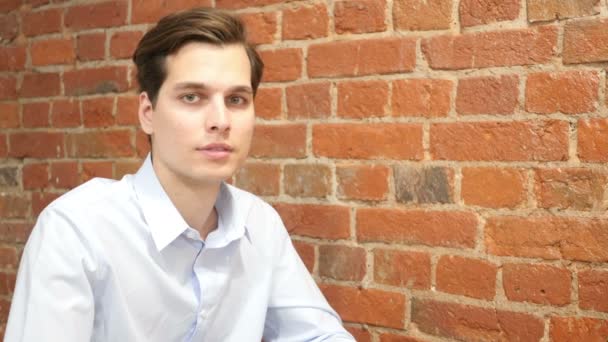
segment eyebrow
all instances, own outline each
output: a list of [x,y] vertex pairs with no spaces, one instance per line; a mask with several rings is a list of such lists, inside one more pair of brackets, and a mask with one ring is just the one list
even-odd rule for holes
[[[194,89],[201,90],[206,90],[210,88],[206,84],[197,82],[182,82],[176,84],[174,90]],[[253,94],[253,89],[248,85],[236,85],[227,89],[231,92],[243,92]]]

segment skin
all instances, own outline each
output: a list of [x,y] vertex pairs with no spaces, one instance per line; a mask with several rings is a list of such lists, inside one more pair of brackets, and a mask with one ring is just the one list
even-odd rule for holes
[[[221,46],[191,41],[166,58],[167,76],[158,93],[156,104],[152,103],[145,92],[140,93],[138,115],[143,131],[152,136],[152,147],[153,167],[162,186],[186,222],[200,233],[203,240],[217,225],[217,213],[214,208],[221,182],[231,176],[244,163],[250,148],[254,127],[254,114],[253,93],[250,80],[251,68],[243,45],[233,44]],[[217,146],[210,148],[210,144],[223,144],[230,147],[226,150]]]

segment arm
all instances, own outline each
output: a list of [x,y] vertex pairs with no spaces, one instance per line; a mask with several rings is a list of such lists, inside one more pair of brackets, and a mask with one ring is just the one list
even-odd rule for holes
[[279,218],[277,218],[281,233],[279,248],[280,252],[277,256],[273,279],[274,283],[267,314],[264,332],[264,341],[327,341],[338,342],[354,341],[353,337],[342,327],[341,320],[325,299],[295,250],[289,236]]
[[90,340],[93,328],[94,310],[94,300],[91,282],[93,278],[93,263],[85,248],[80,234],[64,216],[47,208],[40,216],[28,240],[22,256],[5,334],[5,342],[27,342],[50,341],[81,342]]

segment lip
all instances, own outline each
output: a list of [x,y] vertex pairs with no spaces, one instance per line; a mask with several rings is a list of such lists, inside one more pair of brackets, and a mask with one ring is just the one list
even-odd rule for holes
[[201,152],[203,155],[209,159],[215,160],[227,158],[234,150],[230,145],[223,143],[212,143],[204,146],[196,149],[196,150]]

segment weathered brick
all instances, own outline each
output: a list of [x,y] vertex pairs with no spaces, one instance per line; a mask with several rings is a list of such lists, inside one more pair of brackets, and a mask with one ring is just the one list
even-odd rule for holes
[[33,192],[32,195],[31,206],[32,204],[32,217],[37,218],[44,208],[46,208],[49,204],[63,194],[61,193],[39,192]]
[[[132,23],[136,24],[145,23],[155,23],[161,18],[171,13],[190,8],[199,7],[212,7],[212,0],[170,0],[172,1],[164,0],[133,0],[132,5]],[[217,8],[221,7],[222,0],[221,0],[216,3]]]
[[594,118],[590,119],[583,119],[578,121],[578,156],[582,161],[599,162],[603,162],[608,161],[608,120],[603,118]]
[[239,17],[243,22],[246,28],[247,36],[248,41],[252,44],[266,44],[271,43],[274,41],[277,31],[277,26],[278,24],[276,12],[264,12],[260,13],[246,13],[239,16]]
[[350,237],[350,224],[349,207],[330,205],[300,204],[277,203],[273,205],[280,215],[286,227],[291,234],[313,237],[331,239],[343,239]]
[[604,189],[608,183],[608,178],[606,174],[593,170],[581,168],[560,169],[537,169],[535,173],[535,190],[539,207],[546,208],[553,208],[583,210],[588,210],[601,209],[603,205]]
[[449,29],[452,21],[452,0],[437,0],[433,1],[417,0],[395,0],[393,4],[393,17],[395,29],[400,30],[430,30]]
[[138,171],[141,166],[141,162],[138,160],[134,161],[118,161],[114,163],[114,179],[122,179],[126,175],[130,175],[134,174]]
[[131,58],[136,48],[138,43],[143,35],[143,33],[139,31],[124,31],[120,32],[117,32],[112,35],[110,39],[110,54],[112,57],[117,59],[122,58]]
[[0,218],[4,219],[21,218],[26,218],[30,210],[30,203],[29,199],[26,195],[9,192],[0,192]]
[[0,295],[11,296],[15,287],[16,279],[16,273],[9,273],[1,272],[0,275]]
[[286,49],[268,50],[260,51],[259,53],[265,65],[265,68],[263,76],[263,82],[275,82],[292,81],[300,78],[302,71],[302,51],[298,48],[284,48]]
[[374,282],[383,284],[421,290],[426,289],[430,289],[431,283],[431,260],[429,254],[420,252],[399,251],[384,249],[374,249]]
[[502,267],[503,273],[503,284],[506,296],[509,300],[516,301],[522,301],[548,305],[561,306],[566,305],[570,303],[571,273],[565,268],[544,265],[512,264],[507,264]]
[[350,33],[359,33],[380,32],[385,31],[387,27],[386,22],[386,0],[378,0],[374,1],[362,0],[340,0],[334,2],[334,31],[339,34]]
[[111,67],[105,67],[82,69],[67,71],[64,74],[64,78],[65,94],[69,96],[92,94],[98,94],[122,92],[128,90],[127,71],[127,67],[123,66],[113,66]]
[[[384,158],[393,159],[419,159],[423,158],[422,135],[422,127],[418,124],[395,124],[375,123],[373,124],[318,124],[313,126],[313,140],[312,144],[314,155],[335,158],[364,159]],[[335,143],[340,140],[340,144]]]
[[352,281],[360,281],[365,277],[366,271],[366,252],[364,248],[360,247],[353,247],[341,245],[321,245],[319,248],[319,275],[323,277],[329,277],[337,280]]
[[547,63],[555,56],[557,47],[557,27],[540,27],[536,28],[466,33],[458,35],[445,35],[422,39],[422,50],[432,69],[461,69],[538,64]]
[[279,195],[280,184],[280,166],[275,164],[261,163],[248,163],[237,172],[236,179],[236,186],[260,196],[274,196]]
[[491,300],[495,297],[496,289],[496,278],[498,267],[494,264],[485,260],[449,255],[440,258],[437,264],[436,277],[437,288],[439,291],[481,299],[487,300]]
[[503,21],[514,20],[518,18],[521,5],[520,4],[520,0],[462,0],[459,5],[460,22],[463,27],[467,27],[486,24]]
[[295,249],[310,273],[312,273],[314,269],[315,265],[315,249],[313,245],[305,242],[299,241],[292,241]]
[[403,203],[416,203],[420,204],[437,203],[453,203],[453,190],[454,176],[452,170],[442,167],[424,167],[401,165],[397,165],[393,167],[395,195],[397,201]]
[[63,10],[59,8],[55,8],[38,11],[24,13],[22,19],[22,32],[27,36],[32,36],[45,34],[59,32],[61,31],[61,19]]
[[320,287],[327,300],[338,313],[342,319],[348,322],[366,323],[368,324],[394,328],[402,328],[405,318],[405,310],[406,304],[404,295],[400,293],[395,293],[372,289],[362,289],[333,285],[321,285]]
[[426,333],[466,341],[540,341],[544,333],[544,324],[541,318],[525,313],[519,313],[452,303],[441,302],[433,300],[413,298],[412,307],[412,322],[416,324],[419,330]]
[[17,251],[15,247],[10,247],[6,246],[8,247],[0,247],[0,268],[9,269],[13,269],[17,268],[18,260]]
[[416,41],[411,38],[382,38],[378,39],[372,39],[349,41],[330,42],[310,45],[308,50],[307,65],[308,76],[312,78],[323,77],[358,76],[377,74],[385,74],[409,72],[414,70],[416,63]]
[[18,168],[14,166],[3,166],[1,167],[0,168],[0,186],[3,187],[11,187],[16,186],[19,184],[17,176],[18,174]]
[[5,102],[0,104],[0,128],[16,128],[20,126],[19,111],[19,104],[15,102]]
[[10,75],[5,76],[0,76],[0,100],[12,100],[17,99],[17,81],[15,77]]
[[555,161],[568,159],[568,136],[569,124],[564,121],[549,120],[545,121],[486,122],[439,123],[431,125],[430,138],[430,149],[434,160],[481,160],[520,161]]
[[82,111],[83,123],[85,127],[106,127],[114,125],[115,121],[115,118],[113,114],[114,106],[114,97],[102,97],[98,98],[86,99],[82,101]]
[[550,259],[563,259],[581,261],[591,261],[604,262],[608,261],[608,220],[597,218],[542,216],[519,217],[513,216],[488,217],[485,228],[485,243],[488,253],[496,255]]
[[64,23],[66,27],[75,30],[83,29],[100,28],[120,26],[126,23],[127,13],[127,2],[123,0],[115,0],[113,1],[107,1],[99,3],[69,7],[66,10]]
[[282,112],[282,90],[279,88],[258,88],[257,93],[255,99],[255,110],[256,116],[265,119],[275,119],[280,117]]
[[284,167],[283,175],[284,183],[284,190],[287,195],[298,197],[315,197],[322,198],[328,196],[331,192],[331,171],[329,166],[320,164],[289,164]]
[[379,117],[387,115],[388,110],[388,96],[389,90],[388,83],[384,81],[374,80],[368,81],[361,81],[339,82],[337,88],[337,115],[341,117],[354,118]]
[[451,94],[453,85],[452,81],[447,80],[429,79],[409,79],[405,80],[393,81],[392,104],[392,114],[395,116],[411,116],[440,117],[447,116],[450,109]]
[[604,62],[608,61],[608,19],[598,20],[573,21],[565,25],[564,29],[563,48],[563,61],[565,64],[578,63]]
[[25,67],[27,46],[17,45],[15,46],[0,46],[0,71],[22,71]]
[[527,9],[528,21],[532,22],[553,20],[594,15],[599,13],[599,0],[527,0]]
[[322,83],[300,84],[286,87],[287,113],[289,119],[306,118],[327,118],[331,113],[331,104],[330,85],[327,81]]
[[53,102],[52,106],[51,115],[51,119],[53,127],[61,128],[72,127],[76,127],[81,124],[80,105],[78,101],[70,100],[58,100]]
[[0,134],[0,157],[7,157],[8,155],[8,150],[7,135],[5,134]]
[[388,184],[389,168],[384,166],[378,165],[367,166],[367,165],[344,165],[336,165],[337,191],[338,197],[342,199],[369,200],[381,200],[386,199],[389,189]]
[[103,33],[94,33],[80,34],[77,36],[76,43],[77,46],[76,51],[77,59],[81,61],[85,61],[96,60],[104,59],[105,55],[105,44],[106,36],[105,32]]
[[218,8],[233,9],[237,9],[251,7],[257,7],[270,5],[280,3],[285,0],[216,0],[216,7]]
[[550,325],[550,335],[551,341],[556,342],[587,341],[606,341],[608,338],[608,320],[604,320],[587,317],[552,317]]
[[80,183],[83,183],[91,179],[96,178],[113,178],[113,163],[110,161],[97,161],[93,162],[82,162],[82,171],[80,174]]
[[355,341],[360,342],[372,342],[372,337],[370,332],[367,328],[363,327],[359,328],[360,327],[351,327],[345,326],[346,330],[355,338]]
[[24,75],[22,84],[19,91],[20,97],[41,97],[56,96],[60,94],[61,90],[60,81],[60,77],[58,73],[30,73]]
[[60,162],[55,162],[51,164],[50,173],[50,182],[54,188],[59,189],[69,189],[73,188],[79,184],[79,176],[78,163],[74,161],[62,161]]
[[313,39],[327,36],[328,33],[329,19],[326,5],[322,3],[318,3],[310,6],[304,5],[295,5],[294,7],[284,10],[283,13],[282,39],[284,40]]
[[543,73],[536,73],[528,75],[526,86],[526,110],[530,112],[545,114],[559,112],[570,114],[576,114],[595,111],[597,109],[599,82],[599,76],[597,72],[589,71],[569,71],[555,74]]
[[68,135],[66,144],[69,157],[89,158],[102,157],[124,157],[133,156],[135,152],[134,147],[131,142],[131,130],[108,130],[106,131],[98,131],[78,133],[72,133]]
[[57,39],[46,39],[33,42],[31,46],[31,61],[33,66],[41,66],[57,64],[68,64],[74,62],[75,56],[74,41],[70,38],[59,38]]
[[139,121],[138,116],[139,100],[138,96],[134,95],[124,96],[117,97],[116,114],[116,123],[120,125],[138,125]]
[[584,309],[608,312],[608,271],[602,270],[586,269],[588,270],[583,270],[578,273],[578,283],[579,305],[580,309]]
[[457,211],[432,211],[373,208],[357,209],[356,217],[357,239],[362,242],[369,242],[373,241],[414,245],[419,245],[472,248],[475,244],[477,221],[476,217],[473,213]]
[[465,204],[494,208],[515,208],[525,203],[527,198],[526,182],[526,178],[523,170],[508,168],[476,167],[466,168],[462,169],[461,191],[461,195]]
[[257,125],[255,129],[250,155],[254,157],[282,157],[303,158],[306,153],[306,126],[302,124],[288,124],[284,125]]
[[421,339],[413,337],[401,335],[397,335],[392,333],[382,333],[380,336],[380,342],[425,342],[426,340]]
[[10,143],[10,147],[9,156],[17,158],[56,158],[63,157],[64,153],[64,133],[38,132],[17,132],[9,135]]
[[23,166],[22,171],[22,183],[25,190],[40,189],[46,188],[49,184],[49,168],[47,163],[31,163]]
[[23,127],[31,128],[34,127],[49,127],[49,122],[50,106],[48,102],[34,102],[32,103],[26,103],[22,105],[22,119]]
[[5,13],[7,13],[19,8],[22,4],[22,0],[6,0],[1,3],[0,4],[0,12]]
[[5,14],[6,15],[0,14],[0,41],[11,43],[18,35],[19,27],[18,16],[16,12]]
[[476,77],[461,79],[458,82],[456,101],[456,111],[460,114],[466,115],[475,114],[513,114],[518,105],[518,98],[519,94],[518,85],[519,81],[517,75],[505,75],[496,77]]

